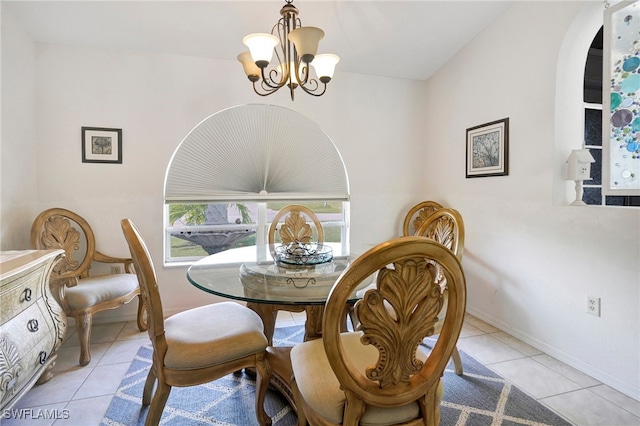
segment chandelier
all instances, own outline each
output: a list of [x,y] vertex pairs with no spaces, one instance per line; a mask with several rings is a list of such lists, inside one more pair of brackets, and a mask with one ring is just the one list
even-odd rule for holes
[[[332,54],[316,54],[319,42],[324,36],[324,31],[316,27],[302,27],[298,14],[298,9],[292,5],[292,0],[285,0],[286,4],[280,10],[281,17],[272,29],[271,34],[263,33],[250,34],[243,38],[243,43],[249,48],[249,52],[244,52],[238,55],[238,59],[242,64],[246,75],[253,84],[254,92],[261,96],[268,96],[286,85],[290,91],[291,99],[294,100],[294,92],[299,86],[305,92],[314,96],[320,96],[325,93],[327,84],[332,78],[335,67],[339,60],[339,56]],[[268,69],[275,52],[276,62],[272,68]],[[309,65],[313,66],[317,78],[312,77]]]

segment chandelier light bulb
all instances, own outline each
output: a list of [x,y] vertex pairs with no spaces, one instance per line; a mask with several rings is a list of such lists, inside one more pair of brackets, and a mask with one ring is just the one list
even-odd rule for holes
[[242,63],[245,73],[250,81],[254,82],[259,80],[260,76],[260,69],[253,60],[249,51],[245,51],[237,56],[238,61]]
[[303,62],[307,63],[311,62],[316,54],[320,40],[324,37],[324,31],[316,27],[300,27],[290,32],[287,39],[294,43],[296,51]]
[[336,64],[338,63],[340,59],[337,55],[333,54],[320,54],[315,56],[314,60],[311,63],[320,81],[325,84],[329,82],[333,76],[335,69]]
[[265,68],[270,62],[272,58],[274,49],[279,42],[278,38],[273,35],[265,33],[256,33],[245,36],[242,41],[249,49],[253,60],[258,67]]

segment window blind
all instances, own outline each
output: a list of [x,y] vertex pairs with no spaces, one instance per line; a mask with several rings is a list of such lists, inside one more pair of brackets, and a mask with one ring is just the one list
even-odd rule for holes
[[206,118],[191,130],[175,150],[166,171],[164,190],[165,203],[196,203],[222,201],[250,201],[322,199],[331,200],[349,200],[349,189],[347,172],[341,156],[333,142],[317,124],[302,114],[284,107],[265,104],[250,104],[232,107],[218,112]]

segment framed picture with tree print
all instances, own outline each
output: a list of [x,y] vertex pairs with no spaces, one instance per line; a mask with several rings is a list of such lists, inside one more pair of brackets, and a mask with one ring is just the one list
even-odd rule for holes
[[503,176],[508,175],[508,166],[509,118],[502,119],[466,129],[466,178],[476,177],[499,176]]
[[113,163],[122,164],[122,129],[89,127],[82,127],[82,162],[87,163]]

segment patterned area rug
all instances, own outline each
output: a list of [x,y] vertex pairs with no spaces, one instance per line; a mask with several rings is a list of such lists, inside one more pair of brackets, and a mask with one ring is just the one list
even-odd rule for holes
[[[463,352],[461,352],[465,375],[457,377],[450,364],[444,374],[444,395],[441,407],[441,425],[471,426],[492,425],[520,425],[539,426],[546,425],[561,426],[570,424],[542,405]],[[161,425],[178,426],[213,425],[240,426],[257,425],[254,407],[255,389],[254,378],[244,373],[236,373],[200,386],[172,389],[161,420]],[[149,407],[141,407],[141,397],[144,384],[151,361],[152,350],[150,344],[141,347],[118,389],[101,424],[108,426],[124,426],[143,425]],[[296,425],[296,416],[284,398],[276,391],[270,389],[267,396],[266,409],[275,426]],[[286,327],[276,329],[274,345],[291,345],[302,341],[304,331],[302,327]]]

